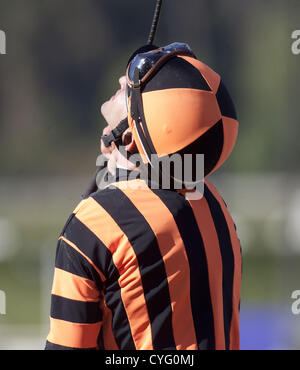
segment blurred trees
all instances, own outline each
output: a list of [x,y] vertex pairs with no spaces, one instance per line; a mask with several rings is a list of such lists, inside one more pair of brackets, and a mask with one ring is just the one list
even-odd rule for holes
[[[7,55],[0,57],[0,143],[1,147],[0,166],[2,175],[58,173],[79,174],[88,174],[93,171],[98,150],[98,144],[104,123],[99,110],[100,104],[118,89],[118,78],[124,71],[128,57],[134,49],[146,42],[156,1],[88,0],[67,0],[63,2],[56,0],[0,0],[0,28],[6,32],[7,42]],[[298,170],[297,162],[300,152],[298,141],[298,119],[300,114],[299,93],[299,67],[300,57],[291,53],[291,32],[299,27],[297,16],[300,10],[300,3],[296,0],[254,0],[248,3],[235,0],[191,0],[184,2],[177,0],[165,0],[163,6],[156,42],[161,45],[176,41],[188,42],[198,57],[221,74],[236,103],[240,122],[240,131],[237,145],[223,170],[246,171]]]

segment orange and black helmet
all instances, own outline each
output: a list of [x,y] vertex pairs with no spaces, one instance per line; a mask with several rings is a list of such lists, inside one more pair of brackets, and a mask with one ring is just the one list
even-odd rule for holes
[[204,175],[206,176],[221,166],[231,153],[236,141],[238,130],[238,123],[235,108],[231,98],[219,75],[206,65],[197,59],[187,44],[174,43],[165,47],[139,53],[132,57],[127,67],[128,101],[128,123],[138,150],[145,162],[151,163],[151,155],[155,154],[159,157],[176,153],[183,154],[204,154]]

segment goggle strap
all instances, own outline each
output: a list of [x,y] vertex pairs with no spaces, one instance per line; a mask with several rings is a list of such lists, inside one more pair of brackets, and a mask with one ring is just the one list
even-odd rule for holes
[[195,58],[195,54],[187,50],[176,50],[172,52],[165,55],[161,57],[147,73],[142,77],[141,82],[142,85],[159,69],[169,60],[177,56],[187,56]]
[[[177,56],[186,56],[194,58],[196,58],[195,54],[191,51],[187,50],[176,50],[172,52],[167,54],[166,54],[159,59],[149,70],[141,79],[138,79],[138,83],[143,86],[154,73],[163,65],[170,59]],[[127,83],[132,89],[135,85],[135,74],[137,70],[139,74],[139,71],[137,67],[135,68],[133,80],[132,82],[129,77],[130,64],[128,64],[126,71],[126,75]]]
[[151,163],[151,154],[156,154],[156,151],[154,147],[147,127],[145,118],[144,113],[141,93],[140,89],[141,87],[139,83],[139,72],[136,67],[134,74],[134,84],[136,86],[132,89],[131,110],[131,116],[135,122],[135,125],[140,139],[146,154],[150,163]]

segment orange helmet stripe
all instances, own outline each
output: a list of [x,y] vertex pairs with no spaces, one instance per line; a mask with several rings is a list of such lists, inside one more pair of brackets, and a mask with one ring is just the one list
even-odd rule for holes
[[214,94],[208,91],[192,89],[168,89],[164,90],[147,92],[143,94],[143,102],[146,121],[149,132],[154,146],[159,156],[174,153],[188,145],[202,135],[211,127],[220,120],[221,114]]
[[180,57],[184,59],[187,61],[200,71],[200,72],[212,90],[214,94],[216,94],[221,80],[220,75],[219,75],[204,63],[196,59],[190,57],[184,56]]
[[238,122],[234,119],[222,116],[223,125],[223,129],[224,137],[223,148],[222,153],[219,159],[219,160],[214,168],[211,172],[215,171],[218,168],[223,164],[230,154],[235,144],[238,132],[238,126],[239,126]]

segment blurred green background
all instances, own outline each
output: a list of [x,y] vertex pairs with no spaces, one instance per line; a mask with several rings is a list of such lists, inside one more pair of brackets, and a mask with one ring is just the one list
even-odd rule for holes
[[[68,216],[76,206],[94,170],[99,148],[100,135],[105,124],[100,114],[100,105],[118,89],[118,79],[124,72],[128,57],[138,47],[146,43],[155,4],[155,0],[102,0],[26,0],[0,0],[0,29],[6,32],[7,54],[0,56],[0,288],[6,295],[6,315],[0,315],[0,349],[42,349],[48,330],[49,303],[56,244],[56,240]],[[237,144],[228,161],[211,178],[225,199],[236,222],[242,245],[244,258],[241,309],[241,328],[242,348],[294,349],[300,347],[300,318],[291,312],[291,292],[300,288],[300,171],[298,163],[300,155],[299,134],[300,104],[300,55],[293,55],[291,33],[299,28],[300,0],[254,0],[250,2],[214,0],[165,0],[155,44],[164,45],[174,41],[188,42],[198,58],[220,73],[236,103],[240,125]]]

